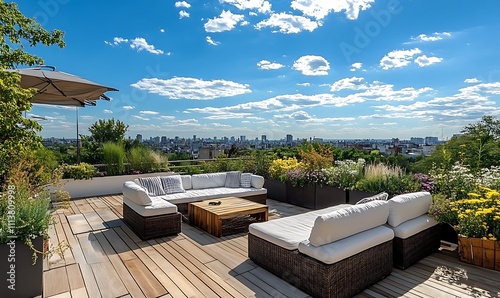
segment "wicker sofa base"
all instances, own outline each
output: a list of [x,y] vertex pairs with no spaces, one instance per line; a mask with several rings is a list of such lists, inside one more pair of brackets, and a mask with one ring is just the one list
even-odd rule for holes
[[141,216],[127,205],[123,203],[123,219],[140,238],[144,240],[161,237],[164,236],[177,234],[181,232],[181,214],[178,212],[174,214],[169,214],[147,217]]
[[314,297],[351,297],[371,285],[390,274],[392,270],[393,246],[392,240],[368,249],[355,255],[333,264],[326,264],[295,250],[288,250],[265,240],[252,234],[248,234],[248,257],[258,265]]
[[439,225],[436,225],[405,239],[394,237],[394,266],[401,269],[406,269],[423,258],[437,251],[440,246],[440,237],[441,229]]

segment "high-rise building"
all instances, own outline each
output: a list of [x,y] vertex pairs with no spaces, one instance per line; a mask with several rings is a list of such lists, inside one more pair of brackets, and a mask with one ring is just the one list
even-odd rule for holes
[[291,134],[287,134],[286,137],[286,141],[287,145],[289,142],[290,144],[293,143],[293,136]]
[[267,141],[267,136],[266,135],[262,135],[261,138],[261,142],[266,143]]
[[137,134],[136,136],[136,140],[141,143],[142,143],[143,139],[142,134]]
[[162,136],[161,138],[161,142],[162,144],[166,144],[167,142],[167,137],[166,136]]
[[438,137],[425,137],[425,144],[428,145],[434,145],[438,143]]
[[194,135],[193,136],[193,141],[196,141],[196,137],[198,136]]
[[244,135],[240,136],[240,142],[245,142],[246,140],[246,136],[242,136]]

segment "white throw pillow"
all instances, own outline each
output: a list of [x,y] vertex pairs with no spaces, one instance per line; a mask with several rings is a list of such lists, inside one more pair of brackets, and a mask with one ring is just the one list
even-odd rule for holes
[[402,223],[427,213],[432,203],[432,195],[428,192],[416,192],[396,196],[388,200],[389,206],[389,211],[388,224],[392,226],[392,227],[396,227]]
[[156,196],[164,195],[166,194],[163,188],[161,181],[159,177],[146,177],[142,178],[139,178],[140,185],[144,187],[147,191],[149,195]]
[[132,181],[126,181],[123,186],[122,191],[123,195],[135,203],[139,205],[151,205],[152,201],[147,192],[146,189]]
[[364,198],[357,202],[356,205],[359,204],[363,204],[371,201],[380,200],[386,201],[388,198],[388,193],[384,192],[383,192],[376,195],[370,197]]
[[252,174],[250,173],[242,173],[241,176],[241,187],[246,188],[250,188],[251,186]]
[[264,177],[259,175],[252,175],[251,182],[251,186],[255,188],[259,189],[263,188],[265,181]]
[[224,187],[226,178],[226,172],[221,172],[219,173],[197,174],[192,175],[191,181],[192,183],[192,189],[204,189],[209,188]]
[[164,189],[166,194],[181,193],[185,192],[185,190],[183,187],[182,179],[180,175],[171,175],[169,176],[161,176],[160,179],[162,183],[163,189]]
[[387,221],[389,210],[387,201],[382,201],[378,200],[358,205],[354,205],[325,214],[317,217],[311,231],[309,239],[310,243],[315,246],[321,246],[350,236],[369,229],[384,225]]
[[231,171],[226,173],[225,187],[232,188],[238,188],[240,187],[241,179],[241,174],[243,174],[239,171]]

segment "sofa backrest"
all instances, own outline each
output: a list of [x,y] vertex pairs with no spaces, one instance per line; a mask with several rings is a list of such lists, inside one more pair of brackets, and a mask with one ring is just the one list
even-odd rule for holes
[[398,195],[388,200],[389,207],[389,211],[388,224],[393,227],[396,227],[402,223],[414,218],[418,217],[424,214],[428,213],[430,207],[432,203],[432,195],[428,192],[413,192],[415,193],[410,193]]
[[192,189],[201,189],[210,188],[223,187],[225,186],[226,176],[226,172],[219,172],[221,173],[216,173],[198,174],[192,175],[191,179],[192,185]]
[[313,246],[321,246],[350,236],[369,229],[386,224],[389,213],[388,201],[373,201],[363,204],[355,205],[340,209],[327,214],[321,215],[316,218],[315,222],[310,234],[309,241]]
[[263,176],[257,175],[252,175],[251,178],[251,186],[259,189],[263,187],[265,180]]
[[181,175],[181,179],[182,181],[183,187],[185,190],[192,189],[192,179],[191,175]]

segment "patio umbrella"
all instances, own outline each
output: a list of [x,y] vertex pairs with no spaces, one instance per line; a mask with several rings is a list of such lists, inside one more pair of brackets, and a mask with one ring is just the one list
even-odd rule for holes
[[74,75],[58,71],[52,66],[38,66],[34,68],[11,70],[17,72],[21,75],[21,87],[26,88],[35,88],[38,90],[33,99],[32,103],[69,106],[78,106],[95,105],[96,100],[100,99],[111,100],[104,93],[108,91],[118,91],[117,89],[101,85]]
[[33,68],[20,69],[14,70],[8,70],[18,72],[21,76],[20,86],[24,88],[36,88],[37,92],[32,101],[33,103],[54,105],[71,106],[76,106],[77,149],[77,162],[80,162],[80,149],[78,127],[78,107],[84,107],[88,105],[95,106],[95,101],[100,99],[111,100],[104,93],[108,91],[118,91],[117,89],[101,85],[74,75],[58,71],[52,66],[41,65]]

